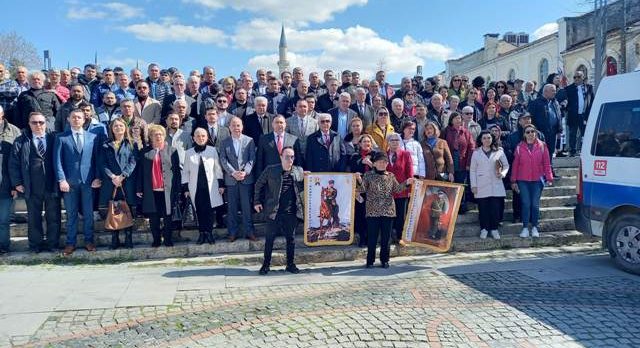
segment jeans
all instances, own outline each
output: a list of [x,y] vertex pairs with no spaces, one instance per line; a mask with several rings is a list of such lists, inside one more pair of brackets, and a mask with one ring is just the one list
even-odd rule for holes
[[390,241],[391,229],[394,218],[392,217],[367,217],[368,237],[367,264],[371,265],[375,262],[376,247],[379,234],[381,241],[380,259],[381,263],[386,263],[389,261],[390,247]]
[[286,243],[286,252],[287,266],[291,266],[294,265],[294,259],[295,241],[294,237],[298,221],[295,214],[283,214],[277,213],[275,220],[269,220],[266,235],[263,266],[269,267],[271,262],[273,246],[276,235],[280,232],[285,237]]
[[238,233],[238,225],[237,218],[238,206],[240,205],[243,230],[246,236],[254,236],[254,227],[252,217],[251,198],[253,195],[253,185],[249,184],[249,185],[238,183],[238,184],[226,186],[226,192],[229,200],[228,204],[227,221],[229,236],[236,237]]
[[67,214],[67,229],[66,246],[75,246],[77,242],[77,232],[78,214],[81,210],[83,217],[83,224],[84,240],[85,244],[93,243],[94,224],[93,217],[93,190],[89,183],[79,184],[70,185],[70,192],[63,193],[64,203]]
[[0,198],[0,249],[7,251],[9,251],[10,243],[10,217],[12,209],[11,209],[13,202],[13,198]]
[[519,188],[522,205],[521,204],[522,210],[521,214],[523,227],[527,227],[530,222],[533,227],[537,227],[539,219],[539,215],[540,199],[543,188],[543,183],[540,181],[516,181]]

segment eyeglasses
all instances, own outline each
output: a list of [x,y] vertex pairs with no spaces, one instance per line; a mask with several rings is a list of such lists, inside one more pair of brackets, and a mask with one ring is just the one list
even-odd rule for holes
[[461,80],[459,79],[454,79],[453,82],[461,82]]
[[399,142],[400,140],[396,138],[395,139],[391,139],[388,141],[393,142]]
[[505,87],[501,85],[496,87],[498,88],[496,89],[504,89]]
[[331,123],[331,120],[321,120],[320,123]]
[[387,116],[390,114],[387,112],[382,112],[378,113],[378,116]]
[[224,100],[218,100],[215,102],[220,103],[224,103],[228,102],[226,99]]
[[148,89],[148,87],[137,87],[137,90],[144,90]]
[[525,131],[525,134],[533,134],[536,132],[533,130],[529,130]]
[[467,115],[473,115],[473,112],[465,112],[462,114]]
[[45,121],[30,121],[30,124],[33,125],[40,125],[40,126],[45,124]]
[[462,82],[467,82],[470,80],[466,79],[462,79]]

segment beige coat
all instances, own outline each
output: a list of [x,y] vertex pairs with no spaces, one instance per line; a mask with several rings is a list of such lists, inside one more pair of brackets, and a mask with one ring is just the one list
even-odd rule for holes
[[[471,188],[477,188],[477,193],[474,198],[501,197],[505,197],[506,193],[502,179],[505,177],[509,169],[509,165],[502,148],[492,152],[488,158],[485,154],[480,146],[472,153],[470,168],[470,178]],[[501,177],[496,176],[496,161],[502,163]]]

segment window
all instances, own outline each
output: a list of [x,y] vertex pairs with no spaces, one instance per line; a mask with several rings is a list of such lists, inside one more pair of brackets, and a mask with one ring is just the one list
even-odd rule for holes
[[615,157],[640,158],[640,100],[609,103],[603,105],[600,112],[598,122],[596,126],[595,139],[593,143],[591,153],[596,156]]
[[516,77],[516,73],[514,69],[510,69],[509,73],[508,74],[507,80],[510,81],[515,81]]
[[540,61],[538,69],[539,74],[538,79],[542,85],[544,84],[549,74],[549,64],[547,59],[545,58],[544,58]]
[[617,62],[615,58],[610,56],[609,55],[606,59],[606,76],[610,76],[618,74],[617,73]]

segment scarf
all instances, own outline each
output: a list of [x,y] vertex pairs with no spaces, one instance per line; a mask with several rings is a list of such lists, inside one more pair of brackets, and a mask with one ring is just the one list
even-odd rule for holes
[[[362,159],[363,159],[367,156],[371,154],[371,150],[367,151],[363,150],[360,150],[360,154]],[[370,170],[371,169],[368,165],[364,165],[364,170],[362,171],[366,172]]]
[[428,145],[432,148],[434,148],[436,144],[438,138],[434,136],[432,137],[428,137],[425,139]]
[[194,149],[196,153],[200,153],[204,151],[206,149],[207,145],[202,145],[194,144]]

